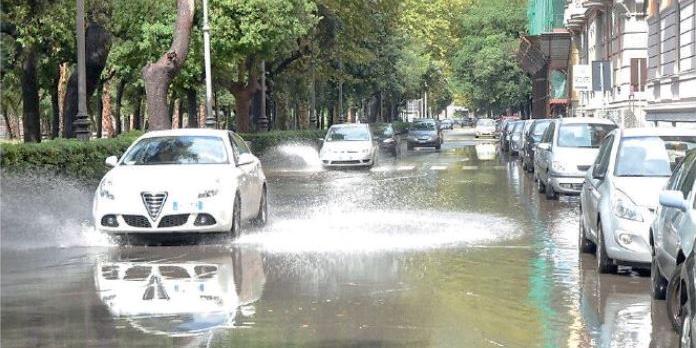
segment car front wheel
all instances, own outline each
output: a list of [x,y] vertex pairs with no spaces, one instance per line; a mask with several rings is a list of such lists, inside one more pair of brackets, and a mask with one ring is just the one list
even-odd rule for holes
[[686,294],[682,293],[683,289],[681,281],[681,269],[683,264],[681,264],[676,267],[667,287],[666,296],[667,303],[666,304],[669,318],[675,331],[680,332],[682,324],[684,320],[685,308],[685,302],[683,298]]
[[617,266],[613,264],[612,260],[611,260],[606,253],[606,248],[604,244],[604,238],[602,226],[600,221],[597,228],[597,237],[598,243],[596,249],[596,253],[597,269],[599,273],[615,273],[617,269]]
[[236,195],[234,200],[233,211],[232,224],[230,232],[230,238],[234,239],[238,238],[241,234],[241,203],[240,199],[238,195]]
[[267,192],[265,186],[264,186],[261,198],[260,203],[259,209],[257,215],[254,219],[254,224],[258,226],[262,226],[266,224],[268,220],[268,213]]
[[653,299],[664,300],[666,296],[667,285],[667,281],[662,275],[657,264],[656,256],[654,250],[653,252],[651,266],[651,291]]
[[591,253],[595,251],[595,246],[593,242],[586,238],[585,232],[584,219],[582,215],[582,210],[579,223],[579,251],[582,253]]

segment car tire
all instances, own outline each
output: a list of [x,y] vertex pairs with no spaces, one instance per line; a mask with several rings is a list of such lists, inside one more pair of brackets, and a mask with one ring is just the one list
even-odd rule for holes
[[554,200],[558,198],[558,193],[555,192],[552,185],[551,184],[547,184],[546,186],[545,184],[545,196],[547,200]]
[[654,249],[652,254],[651,271],[651,294],[653,299],[660,300],[665,300],[667,291],[668,282],[661,273],[657,264],[656,256]]
[[582,215],[582,209],[580,213],[579,230],[579,253],[594,253],[596,247],[593,242],[586,238],[585,229],[584,219]]
[[676,332],[680,332],[685,312],[684,304],[682,304],[681,270],[683,264],[679,264],[675,269],[668,283],[666,294],[666,304],[668,316],[673,328]]
[[615,273],[617,270],[617,266],[613,264],[613,262],[606,253],[606,249],[604,243],[604,239],[603,230],[601,226],[601,222],[598,222],[597,232],[597,237],[598,241],[595,254],[597,263],[597,269],[598,273],[606,274],[609,273]]
[[412,144],[408,143],[407,146],[407,150],[413,150],[414,146]]
[[436,145],[435,148],[436,150],[440,150],[441,148],[441,143],[440,145]]
[[267,194],[267,190],[265,185],[264,185],[258,212],[256,216],[253,221],[254,225],[259,226],[263,226],[267,223],[268,219],[268,211]]
[[235,197],[233,208],[232,224],[229,232],[231,239],[237,239],[241,234],[241,203],[238,193]]

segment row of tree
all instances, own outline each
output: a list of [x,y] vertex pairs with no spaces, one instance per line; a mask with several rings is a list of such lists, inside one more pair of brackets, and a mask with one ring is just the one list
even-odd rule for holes
[[[260,130],[255,120],[266,114],[273,129],[326,127],[335,122],[360,118],[370,121],[388,121],[396,119],[406,100],[420,98],[426,90],[433,113],[438,113],[453,101],[481,111],[497,110],[524,102],[529,93],[528,81],[514,63],[514,42],[524,29],[524,0],[389,0],[367,1],[324,0],[209,0],[214,116],[218,126],[246,132]],[[88,0],[86,37],[87,55],[87,92],[93,128],[98,137],[112,136],[131,129],[156,129],[202,125],[205,113],[203,59],[202,8],[198,0],[157,1],[145,0]],[[77,82],[75,64],[75,0],[4,0],[1,16],[1,83],[0,112],[11,135],[22,133],[25,141],[40,141],[43,135],[73,137],[72,123],[77,112]]]

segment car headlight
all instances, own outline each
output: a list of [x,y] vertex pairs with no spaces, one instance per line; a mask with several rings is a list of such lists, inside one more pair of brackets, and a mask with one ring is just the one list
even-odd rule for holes
[[197,194],[198,199],[207,198],[213,197],[217,195],[219,191],[218,189],[209,189],[201,192]]
[[114,201],[115,197],[114,195],[111,191],[113,190],[113,184],[111,180],[103,180],[100,185],[99,190],[99,197],[109,199]]
[[641,212],[641,208],[634,203],[627,195],[622,192],[617,190],[613,198],[612,203],[613,212],[617,217],[625,219],[634,221],[643,222],[644,220]]
[[383,143],[390,144],[388,143],[393,143],[394,141],[394,139],[390,138],[386,138],[388,139],[383,140]]

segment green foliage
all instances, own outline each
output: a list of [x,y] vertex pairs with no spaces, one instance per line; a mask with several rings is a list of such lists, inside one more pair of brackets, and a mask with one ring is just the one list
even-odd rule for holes
[[303,143],[307,142],[312,143],[316,143],[319,139],[323,139],[326,134],[326,130],[308,129],[304,130],[273,131],[264,133],[242,134],[241,135],[246,141],[250,142],[252,151],[256,154],[261,154],[270,148],[285,143],[294,143],[298,142]]
[[99,139],[87,142],[83,142],[72,139],[59,139],[37,143],[0,144],[0,167],[6,172],[43,174],[72,177],[77,179],[89,181],[102,176],[106,173],[107,167],[103,164],[106,157],[113,155],[121,156],[128,147],[142,133],[132,132],[112,139]]

